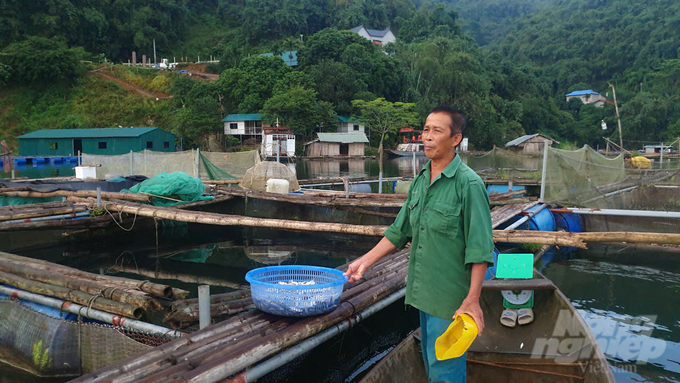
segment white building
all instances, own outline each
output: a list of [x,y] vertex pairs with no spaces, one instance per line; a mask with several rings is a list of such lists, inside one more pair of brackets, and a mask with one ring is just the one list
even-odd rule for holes
[[338,116],[339,123],[337,130],[338,133],[365,133],[365,128],[364,124],[354,120],[347,116]]
[[283,127],[271,127],[267,126],[263,128],[263,138],[261,146],[261,152],[264,157],[276,157],[277,153],[282,157],[287,157],[291,158],[295,156],[295,135],[287,129]]
[[574,98],[577,98],[581,100],[583,104],[593,104],[597,107],[603,107],[605,103],[612,104],[614,102],[609,101],[606,97],[592,90],[579,90],[581,91],[576,91],[566,94],[566,100],[567,102]]
[[230,114],[223,119],[225,135],[232,135],[240,138],[260,137],[262,136],[262,114]]
[[396,40],[396,36],[392,33],[390,29],[380,30],[367,29],[362,25],[356,27],[351,29],[351,31],[357,33],[361,36],[373,42],[374,44],[383,46],[393,42]]

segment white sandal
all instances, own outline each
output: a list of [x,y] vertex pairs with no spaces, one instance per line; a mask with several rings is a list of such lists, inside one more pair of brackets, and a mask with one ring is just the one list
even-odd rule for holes
[[517,318],[517,311],[513,309],[505,309],[502,313],[501,317],[500,318],[500,323],[505,326],[511,328],[515,327],[516,326]]

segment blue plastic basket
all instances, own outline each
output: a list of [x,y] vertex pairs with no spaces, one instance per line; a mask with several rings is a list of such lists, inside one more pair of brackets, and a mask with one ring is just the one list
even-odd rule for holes
[[[246,275],[246,280],[250,283],[253,302],[258,309],[272,314],[286,316],[295,316],[299,317],[317,315],[331,311],[339,304],[344,284],[347,279],[341,271],[329,268],[310,266],[272,266],[251,270]],[[315,285],[297,285],[279,284],[279,282],[306,282],[311,280],[315,281]]]

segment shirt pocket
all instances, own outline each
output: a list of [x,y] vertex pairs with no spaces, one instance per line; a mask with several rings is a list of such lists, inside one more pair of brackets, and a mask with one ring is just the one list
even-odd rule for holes
[[433,229],[439,232],[445,233],[450,236],[456,235],[459,229],[460,224],[461,206],[460,204],[453,204],[442,202],[436,202],[432,208],[432,216],[427,220],[432,222],[428,222]]
[[411,227],[414,228],[418,226],[420,218],[420,214],[419,197],[412,197],[410,201],[408,206],[409,212],[409,219]]

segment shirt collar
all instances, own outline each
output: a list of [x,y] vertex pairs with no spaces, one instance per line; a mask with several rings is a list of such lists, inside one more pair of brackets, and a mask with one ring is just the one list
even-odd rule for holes
[[[448,178],[452,178],[456,173],[460,165],[461,161],[460,155],[456,154],[453,160],[447,166],[441,173]],[[429,160],[422,168],[419,173],[420,174],[427,170],[429,174],[431,167],[431,160]]]

